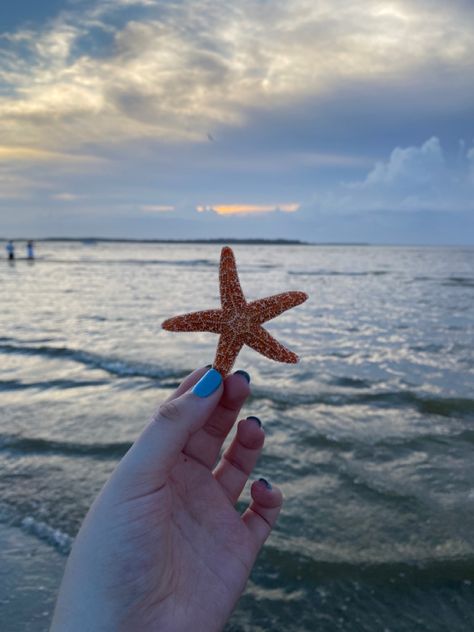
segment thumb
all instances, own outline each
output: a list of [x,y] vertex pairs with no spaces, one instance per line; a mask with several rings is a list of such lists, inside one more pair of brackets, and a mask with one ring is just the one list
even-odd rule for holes
[[164,402],[158,409],[149,424],[120,463],[114,475],[116,482],[123,481],[126,490],[133,490],[134,496],[150,493],[157,490],[164,485],[171,470],[175,464],[190,435],[203,426],[218,404],[223,390],[221,373],[211,367],[191,390],[174,399]]

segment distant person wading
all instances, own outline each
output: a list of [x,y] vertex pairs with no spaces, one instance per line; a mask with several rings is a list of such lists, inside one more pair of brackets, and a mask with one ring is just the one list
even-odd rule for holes
[[9,240],[7,244],[6,245],[6,251],[8,256],[8,260],[13,261],[15,258],[15,248],[12,240]]
[[27,243],[27,259],[29,260],[33,260],[34,258],[34,242],[31,240],[30,239]]

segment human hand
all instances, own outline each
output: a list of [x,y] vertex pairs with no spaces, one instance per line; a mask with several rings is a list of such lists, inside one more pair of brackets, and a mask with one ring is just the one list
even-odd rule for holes
[[239,422],[236,435],[215,468],[223,443],[233,426],[250,389],[246,378],[238,372],[223,381],[215,370],[198,369],[185,379],[174,394],[160,407],[150,423],[120,463],[91,507],[77,536],[67,564],[50,632],[189,632],[214,632],[222,629],[242,592],[258,553],[276,521],[282,502],[281,491],[262,480],[253,483],[251,490],[252,502],[241,516],[234,508],[263,447],[264,433],[257,419],[250,417]]

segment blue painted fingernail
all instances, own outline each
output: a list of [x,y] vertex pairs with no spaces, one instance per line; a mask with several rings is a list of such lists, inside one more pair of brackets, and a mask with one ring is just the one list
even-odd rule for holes
[[251,380],[251,379],[249,374],[246,371],[242,370],[238,370],[234,373],[237,374],[241,375],[246,379],[249,384]]
[[247,417],[248,420],[252,420],[256,422],[260,428],[261,426],[262,428],[262,423],[260,419],[256,416],[255,416],[252,415]]
[[259,478],[259,482],[263,483],[267,489],[271,490],[272,489],[272,485],[264,478]]
[[204,374],[204,375],[195,385],[192,390],[194,394],[201,398],[205,398],[207,397],[217,390],[222,382],[222,377],[220,373],[216,370],[212,368]]

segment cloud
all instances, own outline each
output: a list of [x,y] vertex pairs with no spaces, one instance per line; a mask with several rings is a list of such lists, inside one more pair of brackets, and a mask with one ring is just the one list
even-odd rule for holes
[[147,213],[154,213],[171,212],[175,210],[175,207],[171,205],[152,205],[148,204],[146,205],[141,205],[140,208],[141,211]]
[[74,202],[79,200],[86,196],[83,196],[66,192],[62,193],[52,194],[50,197],[55,200],[69,202]]
[[196,209],[199,213],[210,211],[220,215],[241,215],[258,214],[276,212],[292,213],[298,211],[300,205],[297,203],[286,203],[288,204],[268,205],[234,204],[205,206],[197,206]]
[[92,155],[76,154],[59,152],[42,149],[34,147],[18,146],[8,146],[0,145],[0,162],[5,161],[10,162],[51,162],[93,163],[104,162],[102,158]]
[[[345,82],[391,77],[396,83],[403,74],[411,74],[427,66],[447,69],[468,67],[474,54],[474,35],[469,18],[462,21],[458,4],[438,4],[434,13],[427,2],[361,0],[356,4],[340,1],[309,3],[304,0],[262,2],[255,0],[212,2],[205,0],[195,2],[161,3],[146,0],[95,3],[89,8],[64,11],[45,27],[3,34],[0,81],[3,85],[0,100],[0,133],[5,142],[54,148],[141,138],[171,141],[206,141],[209,130],[219,126],[244,126],[251,108],[268,109],[315,95],[326,95]],[[110,43],[97,54],[91,43],[106,34]],[[130,18],[130,10],[138,11],[136,19]],[[129,19],[117,20],[121,11]],[[90,42],[85,50],[82,41]]]
[[323,196],[316,204],[320,209],[330,212],[391,211],[436,211],[440,212],[461,211],[474,211],[474,147],[466,150],[464,143],[460,143],[459,150],[455,160],[449,160],[442,147],[438,138],[432,137],[419,146],[395,147],[387,161],[378,161],[364,179],[341,184]]
[[408,191],[414,188],[418,190],[420,186],[424,187],[429,186],[443,176],[446,169],[446,164],[441,146],[438,138],[433,137],[424,143],[421,147],[395,148],[387,162],[378,162],[359,188],[383,187],[387,188],[400,187]]
[[[241,0],[165,2],[161,0],[68,0],[56,17],[0,34],[0,197],[7,199],[12,221],[26,226],[38,216],[39,231],[81,232],[85,219],[90,233],[147,235],[167,231],[180,236],[250,234],[309,237],[314,230],[320,235],[339,216],[327,238],[337,240],[343,217],[351,217],[345,230],[350,240],[357,220],[370,230],[372,222],[363,220],[364,214],[399,215],[407,222],[424,208],[428,215],[472,210],[474,150],[471,145],[474,84],[471,80],[474,51],[474,5],[468,0],[362,0],[357,3],[340,0]],[[454,144],[462,137],[470,139],[455,157]],[[208,212],[196,213],[197,205]]]

